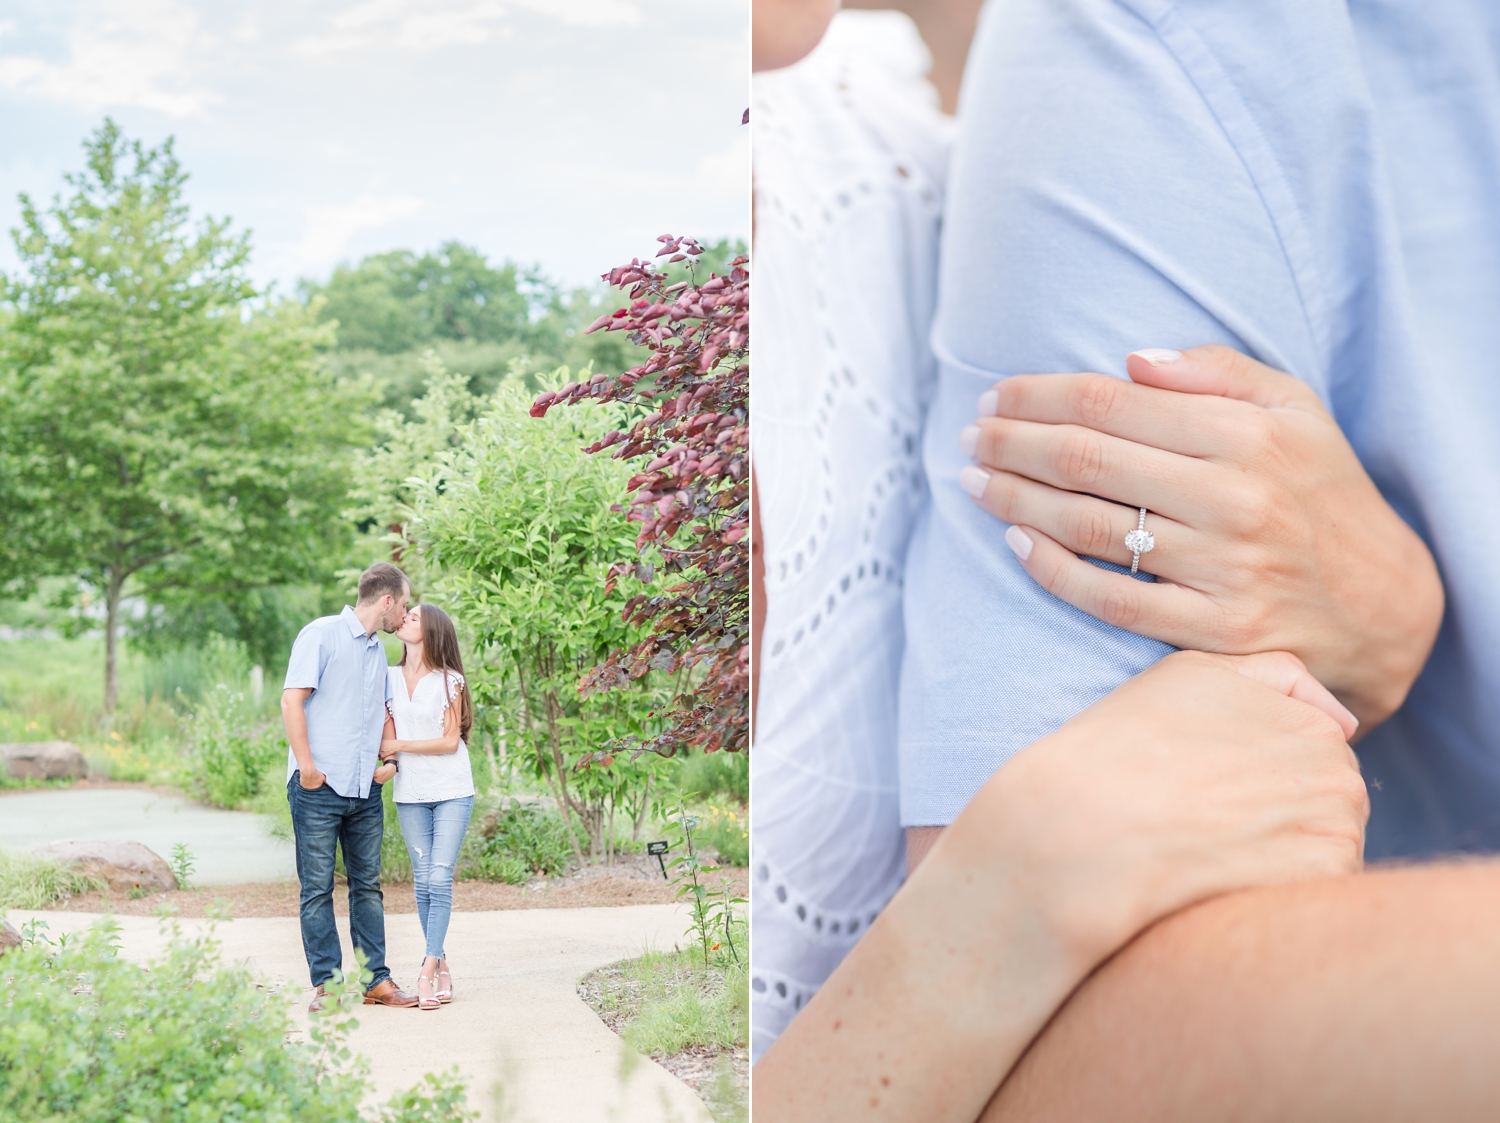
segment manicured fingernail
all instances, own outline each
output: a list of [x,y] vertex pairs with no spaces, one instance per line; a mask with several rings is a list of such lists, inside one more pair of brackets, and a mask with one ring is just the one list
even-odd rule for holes
[[977,411],[980,416],[995,416],[998,411],[998,391],[992,389],[980,395],[977,402]]
[[959,473],[959,483],[966,492],[976,499],[981,498],[985,493],[990,476],[989,472],[974,466],[967,466]]
[[1027,560],[1031,554],[1034,542],[1020,527],[1012,526],[1006,530],[1004,537],[1007,544],[1021,561]]
[[973,457],[977,447],[977,441],[979,434],[979,427],[970,425],[962,430],[959,437],[959,445],[961,450],[966,456]]
[[1134,355],[1143,359],[1153,366],[1171,364],[1183,360],[1183,355],[1179,350],[1151,348],[1135,351]]

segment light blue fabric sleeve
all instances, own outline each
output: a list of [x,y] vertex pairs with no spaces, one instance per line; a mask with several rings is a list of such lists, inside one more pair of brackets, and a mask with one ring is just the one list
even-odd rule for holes
[[[1134,349],[1224,343],[1306,379],[1325,396],[1341,276],[1329,279],[1327,262],[1342,264],[1348,254],[1318,236],[1360,168],[1359,82],[1342,5],[1316,0],[1246,5],[1119,3],[1108,0],[994,0],[985,13],[970,61],[945,225],[939,311],[933,338],[942,373],[924,433],[924,460],[932,497],[911,545],[905,588],[907,641],[900,698],[901,809],[903,825],[947,824],[1006,759],[1171,650],[1166,645],[1107,626],[1041,591],[1005,547],[1002,524],[977,507],[959,487],[958,432],[974,420],[977,395],[1008,374],[1091,370],[1124,378],[1124,357]],[[1323,176],[1338,182],[1306,183],[1307,156],[1322,147]],[[1298,80],[1267,92],[1260,74],[1290,71]]]
[[283,689],[317,689],[320,685],[323,662],[322,653],[322,628],[315,622],[307,625],[300,631],[294,643],[289,659]]

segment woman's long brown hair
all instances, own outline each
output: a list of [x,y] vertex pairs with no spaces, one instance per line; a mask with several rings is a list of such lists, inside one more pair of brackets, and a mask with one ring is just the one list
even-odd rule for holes
[[[434,605],[422,604],[413,607],[418,608],[425,662],[429,668],[443,672],[445,692],[448,688],[448,672],[455,672],[463,678],[459,691],[460,707],[460,733],[466,744],[473,724],[473,708],[469,688],[463,670],[459,643],[455,627],[447,613]],[[407,649],[403,643],[403,654],[399,665],[405,666],[407,658]],[[453,697],[448,694],[450,705]]]

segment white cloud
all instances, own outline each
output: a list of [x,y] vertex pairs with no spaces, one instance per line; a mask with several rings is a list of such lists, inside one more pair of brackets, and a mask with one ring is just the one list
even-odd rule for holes
[[514,0],[519,7],[558,18],[564,23],[572,26],[603,27],[634,26],[643,22],[643,14],[639,8],[628,0]]
[[393,46],[410,50],[425,51],[447,46],[480,44],[488,42],[505,13],[504,5],[496,0],[430,0],[414,3],[409,0],[366,0],[338,12],[329,20],[327,32],[302,38],[293,47],[301,53],[317,55],[378,46]]
[[67,36],[67,61],[57,62],[34,56],[0,54],[0,86],[45,99],[72,105],[90,112],[119,108],[145,108],[178,117],[197,116],[222,100],[212,89],[195,82],[193,72],[215,41],[201,30],[197,14],[185,5],[168,0],[103,0],[78,8]]
[[[325,30],[298,40],[293,49],[307,55],[326,55],[350,50],[389,46],[420,52],[447,46],[480,45],[508,32],[500,26],[509,6],[502,0],[363,0],[337,12],[326,21]],[[616,27],[640,25],[645,16],[632,0],[514,0],[512,6],[555,18],[566,25],[588,27]]]
[[347,203],[308,207],[305,212],[303,237],[285,253],[299,275],[314,271],[325,271],[341,258],[351,239],[361,231],[378,229],[418,213],[424,206],[423,200],[412,196],[361,194]]

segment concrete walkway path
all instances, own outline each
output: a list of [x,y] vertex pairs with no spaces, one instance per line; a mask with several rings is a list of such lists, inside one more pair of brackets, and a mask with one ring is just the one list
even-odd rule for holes
[[[435,1012],[359,1006],[352,1046],[370,1059],[380,1100],[456,1063],[469,1080],[470,1102],[488,1120],[529,1123],[711,1123],[711,1117],[691,1089],[648,1059],[638,1059],[626,1081],[622,1076],[623,1044],[576,994],[577,979],[600,966],[682,941],[687,925],[687,910],[670,904],[610,908],[454,913],[447,946],[455,978],[455,1001]],[[226,962],[248,963],[253,973],[270,985],[284,985],[304,1028],[310,992],[297,919],[245,918],[219,922],[214,928]],[[400,986],[413,991],[423,948],[415,915],[387,916],[388,961]],[[138,961],[155,957],[167,941],[156,918],[119,917],[123,953]],[[9,911],[8,920],[17,927],[34,917],[46,920],[52,934],[81,931],[99,918],[86,913]],[[346,921],[339,921],[347,963],[353,963]],[[504,1116],[496,1115],[495,1087],[503,1086]],[[182,921],[184,933],[200,931],[207,922]]]
[[139,788],[64,788],[0,794],[0,849],[24,850],[60,840],[128,840],[141,842],[169,862],[178,841],[187,844],[195,861],[194,883],[203,886],[296,880],[295,854],[291,843],[268,835],[264,816],[207,807],[179,797]]

